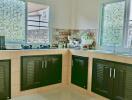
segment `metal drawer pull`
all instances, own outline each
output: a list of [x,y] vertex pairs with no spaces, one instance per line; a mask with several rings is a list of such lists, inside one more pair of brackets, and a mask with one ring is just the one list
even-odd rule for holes
[[42,70],[44,66],[44,61],[42,61]]
[[116,70],[114,68],[114,76],[113,76],[115,80],[116,74]]
[[110,68],[110,79],[112,76],[112,68]]
[[45,68],[47,68],[47,61],[45,61]]
[[71,67],[73,67],[73,61],[72,59]]

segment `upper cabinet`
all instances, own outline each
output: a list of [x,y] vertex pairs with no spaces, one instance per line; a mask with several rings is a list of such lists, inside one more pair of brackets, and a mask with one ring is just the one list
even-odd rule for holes
[[21,57],[21,90],[25,90],[34,88],[42,86],[45,86],[53,84],[61,83],[62,77],[62,55],[47,55],[43,56],[25,56]]
[[132,65],[121,63],[115,62],[104,60],[98,59],[94,59],[93,61],[92,84],[92,91],[96,93],[106,97],[113,100],[131,100],[132,98],[132,80],[131,82],[132,75],[131,73],[132,69]]
[[88,81],[87,83],[88,79],[88,58],[86,57],[77,56],[73,55],[72,58],[72,67],[71,71],[72,69],[71,74],[71,83],[72,83],[76,85],[85,89],[87,89],[88,83],[87,85]]
[[10,64],[11,66],[10,60],[0,60],[0,100],[6,100],[11,98],[11,75]]

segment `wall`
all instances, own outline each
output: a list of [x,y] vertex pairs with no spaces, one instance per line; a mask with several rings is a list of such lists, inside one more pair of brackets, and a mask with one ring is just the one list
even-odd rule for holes
[[98,25],[99,13],[99,0],[73,0],[73,5],[72,3],[73,8],[72,13],[72,20],[75,22],[72,22],[72,28],[77,29],[98,29],[99,23]]
[[98,25],[99,13],[99,0],[28,0],[38,3],[45,4],[50,6],[50,22],[49,20],[50,33],[53,33],[49,35],[50,39],[50,43],[53,44],[53,40],[54,34],[56,34],[54,29],[70,29],[74,30],[75,29],[80,30],[93,29],[97,29],[97,33],[98,33],[98,29],[99,23]]
[[99,0],[30,0],[28,1],[32,1],[45,4],[49,5],[51,8],[50,18],[51,20],[51,27],[55,28],[64,29],[92,29],[90,28],[95,29],[99,28],[98,27],[99,8]]
[[72,0],[30,0],[28,1],[32,1],[34,2],[43,4],[51,6],[50,7],[50,27],[54,28],[69,29],[70,27],[71,12],[71,8],[70,1]]

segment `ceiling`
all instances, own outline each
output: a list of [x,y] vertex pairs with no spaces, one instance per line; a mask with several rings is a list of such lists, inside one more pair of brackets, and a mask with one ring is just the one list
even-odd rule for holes
[[29,13],[37,11],[44,9],[45,9],[50,6],[38,4],[30,2],[28,2],[28,11]]

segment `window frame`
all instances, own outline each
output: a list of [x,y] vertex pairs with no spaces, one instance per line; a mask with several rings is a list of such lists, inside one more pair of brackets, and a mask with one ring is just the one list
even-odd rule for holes
[[130,9],[130,4],[131,0],[112,0],[104,2],[104,0],[100,2],[100,6],[101,4],[100,9],[100,13],[101,13],[99,17],[100,17],[99,20],[99,30],[98,41],[97,39],[99,47],[102,49],[107,49],[105,48],[110,49],[116,48],[113,46],[107,46],[109,45],[106,46],[102,45],[102,40],[103,36],[102,38],[103,32],[103,24],[104,18],[103,20],[104,16],[103,18],[104,15],[104,11],[103,13],[104,10],[104,6],[107,4],[110,4],[111,3],[125,1],[125,8],[124,19],[123,34],[123,40],[121,46],[115,46],[118,48],[123,48],[121,49],[126,48],[128,48],[128,43],[127,38],[128,40],[128,36],[129,32],[128,34],[129,21]]
[[[27,36],[28,32],[28,2],[36,4],[41,4],[37,2],[35,2],[31,1],[33,2],[30,1],[25,2],[27,3],[26,8],[27,6],[26,10],[27,14],[26,12],[26,27],[25,40],[25,44],[38,45],[45,44],[43,43],[38,43],[40,42],[36,43],[31,42],[33,43],[28,43],[28,34]],[[48,23],[48,41],[49,39],[48,44],[50,44],[51,39],[50,36],[50,32],[51,34],[50,30],[51,32],[50,23],[50,14],[51,8],[48,4],[49,8],[49,13],[48,20],[49,18]],[[42,5],[43,5],[43,4],[42,3]]]
[[130,5],[131,0],[126,0],[125,14],[125,18],[124,22],[125,20],[124,24],[125,22],[124,29],[124,38],[123,47],[125,48],[129,48],[128,45],[128,39],[129,31],[128,33],[129,29],[129,21],[130,13],[130,9],[131,3]]

